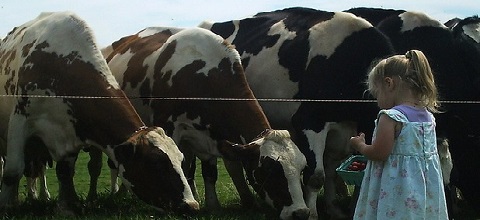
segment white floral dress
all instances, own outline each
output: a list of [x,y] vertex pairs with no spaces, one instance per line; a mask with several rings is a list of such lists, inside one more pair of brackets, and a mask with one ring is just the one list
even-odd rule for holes
[[432,114],[428,112],[431,117],[431,122],[410,122],[405,115],[395,109],[390,109],[386,110],[381,110],[375,123],[377,126],[377,121],[381,114],[385,114],[394,120],[403,123],[402,129],[395,141],[393,151],[386,161],[368,161],[354,215],[354,219],[365,219],[369,220],[378,219],[433,219],[437,220],[442,219],[448,219],[446,203],[439,158],[436,146],[435,120]]

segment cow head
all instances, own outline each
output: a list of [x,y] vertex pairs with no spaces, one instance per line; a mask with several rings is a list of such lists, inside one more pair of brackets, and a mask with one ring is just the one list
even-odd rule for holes
[[183,212],[197,211],[199,208],[199,204],[194,198],[181,167],[183,156],[172,139],[166,135],[163,129],[157,127],[155,128],[147,128],[137,132],[123,144],[114,147],[115,158],[120,171],[120,175],[125,185],[133,191],[140,199],[157,208],[168,207]]
[[280,212],[280,219],[306,219],[309,215],[309,209],[307,208],[303,198],[301,178],[302,172],[306,165],[306,160],[304,156],[290,138],[289,132],[284,130],[268,130],[260,135],[260,137],[246,145],[234,144],[227,141],[219,143],[219,152],[226,158],[230,160],[243,160],[249,183],[263,200],[264,200]]

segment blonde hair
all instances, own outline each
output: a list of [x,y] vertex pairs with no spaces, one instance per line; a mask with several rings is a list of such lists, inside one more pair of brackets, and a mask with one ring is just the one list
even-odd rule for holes
[[378,83],[386,77],[398,76],[414,93],[420,100],[423,105],[431,112],[439,112],[440,104],[438,100],[438,94],[434,79],[434,77],[428,61],[425,55],[420,50],[410,50],[404,55],[395,55],[385,59],[380,60],[372,69],[369,73],[367,83],[368,89],[372,94],[376,94]]

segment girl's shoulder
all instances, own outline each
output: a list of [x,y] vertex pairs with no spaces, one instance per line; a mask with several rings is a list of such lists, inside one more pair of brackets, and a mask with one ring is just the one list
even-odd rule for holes
[[395,121],[402,122],[408,122],[408,120],[407,116],[400,111],[394,108],[390,108],[392,109],[384,109],[380,110],[377,116],[377,120],[383,114],[387,115],[387,116]]

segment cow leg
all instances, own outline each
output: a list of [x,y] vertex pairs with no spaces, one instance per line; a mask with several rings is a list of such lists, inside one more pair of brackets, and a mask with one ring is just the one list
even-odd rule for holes
[[90,182],[89,191],[88,193],[87,200],[92,201],[97,198],[97,187],[98,179],[100,175],[102,166],[102,151],[96,147],[90,146],[90,148],[88,152],[90,157],[90,159],[88,163],[88,169],[90,178]]
[[186,174],[187,181],[190,187],[195,199],[199,199],[199,197],[197,187],[195,182],[196,164],[196,157],[193,155],[192,154],[189,160],[192,162],[190,162],[190,166],[187,168],[189,169],[187,173]]
[[309,220],[314,220],[318,219],[317,202],[318,193],[323,185],[324,185],[325,177],[325,173],[323,167],[323,163],[322,165],[318,167],[313,171],[313,175],[307,178],[306,183],[304,190],[304,194],[305,200],[307,206],[310,210],[310,213]]
[[204,180],[205,190],[205,201],[207,209],[211,210],[212,211],[218,210],[220,209],[220,205],[217,194],[216,189],[216,182],[218,178],[217,162],[217,158],[212,158],[206,161],[201,161],[202,167],[202,176]]
[[349,144],[350,138],[356,134],[356,123],[348,122],[340,122],[338,123],[330,123],[328,135],[324,154],[325,178],[325,184],[324,188],[325,200],[327,211],[333,218],[341,219],[347,217],[344,211],[334,203],[337,193],[337,187],[336,180],[340,178],[336,172],[336,168],[340,166],[341,162],[353,153],[353,149]]
[[324,128],[323,130],[318,133],[312,130],[305,130],[296,133],[303,133],[305,136],[308,143],[307,145],[311,147],[309,149],[314,155],[306,155],[307,161],[308,166],[304,174],[305,175],[304,180],[306,182],[304,192],[305,200],[307,207],[311,210],[309,220],[318,219],[317,202],[318,193],[324,185],[325,181],[325,175],[324,160],[323,156],[324,154],[328,128]]
[[119,192],[118,178],[119,172],[118,168],[117,168],[112,160],[108,159],[107,160],[107,164],[110,169],[111,186],[111,190],[110,191],[112,195],[117,193],[118,192]]
[[[14,136],[11,134],[22,134],[22,131],[17,132],[13,131],[10,131],[8,139],[8,148],[7,150],[8,154],[5,159],[5,164],[0,194],[0,207],[4,207],[18,203],[18,190],[19,182],[24,173],[25,165],[25,157],[24,153],[25,139],[22,137]],[[22,129],[21,123],[18,123],[17,126],[12,126],[16,128]],[[11,122],[16,120],[11,119]]]
[[348,217],[334,202],[336,197],[336,180],[337,176],[336,169],[342,162],[337,160],[330,158],[326,154],[325,161],[326,164],[325,169],[325,176],[324,195],[326,206],[327,213],[332,217],[336,219],[343,219]]
[[239,194],[241,201],[242,206],[245,207],[252,208],[250,207],[255,207],[257,205],[254,197],[246,181],[245,176],[241,162],[235,161],[231,161],[223,159],[225,167],[231,178]]
[[48,189],[46,177],[46,166],[42,166],[41,169],[40,176],[36,179],[40,180],[40,187],[39,198],[42,200],[46,201],[50,199],[51,197]]
[[36,190],[37,184],[37,177],[26,177],[26,181],[27,187],[26,185],[27,191],[27,199],[36,199],[38,198],[37,189]]
[[0,156],[0,180],[3,179],[4,168],[5,164],[4,161],[5,163],[4,158],[4,156]]
[[78,209],[79,207],[79,200],[75,191],[73,182],[74,172],[74,167],[78,154],[68,157],[63,160],[57,162],[56,169],[56,173],[59,185],[59,191],[57,208],[57,212],[62,215],[70,216],[74,216],[75,214],[80,213]]
[[184,147],[180,149],[184,155],[184,160],[182,163],[182,168],[184,172],[185,176],[193,194],[194,198],[199,201],[199,197],[195,181],[196,163],[196,157],[193,152],[192,149],[191,145],[188,144],[188,142],[182,142],[182,144],[178,146],[180,147]]

